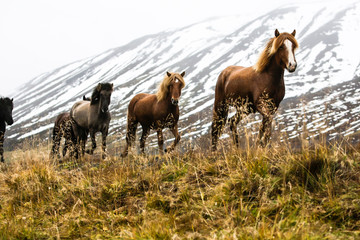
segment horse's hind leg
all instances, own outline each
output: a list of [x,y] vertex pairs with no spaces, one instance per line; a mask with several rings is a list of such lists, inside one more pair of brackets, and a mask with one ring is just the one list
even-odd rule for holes
[[142,134],[140,141],[140,150],[143,155],[144,153],[145,147],[145,143],[146,139],[148,136],[150,132],[150,128],[147,126],[142,126],[143,129]]
[[69,142],[66,138],[65,141],[62,153],[63,157],[65,157],[69,144]]
[[221,104],[215,104],[213,112],[213,119],[211,132],[212,140],[212,151],[216,151],[216,146],[224,125],[225,125],[227,116],[228,114],[228,105],[224,103],[219,103]]
[[179,133],[178,130],[178,126],[177,124],[172,128],[170,129],[173,134],[175,138],[175,139],[172,145],[166,149],[166,152],[170,152],[174,150],[176,146],[179,142],[181,138]]
[[55,157],[60,158],[59,151],[60,144],[63,133],[61,127],[62,126],[55,126],[53,130],[53,144],[51,153],[51,157]]
[[135,121],[128,121],[127,131],[126,138],[126,145],[124,150],[122,154],[121,155],[122,157],[126,157],[128,154],[128,148],[131,147],[132,144],[135,140],[137,125],[138,123]]

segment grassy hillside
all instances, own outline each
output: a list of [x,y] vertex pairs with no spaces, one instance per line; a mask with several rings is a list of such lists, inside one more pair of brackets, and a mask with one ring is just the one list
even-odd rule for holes
[[132,155],[125,159],[115,156],[101,161],[99,155],[88,156],[78,161],[67,159],[60,163],[48,159],[50,146],[39,146],[35,142],[26,144],[20,149],[6,153],[7,163],[2,165],[0,171],[0,239],[72,239],[76,238],[95,239],[269,239],[350,239],[360,238],[360,153],[359,148],[344,144],[336,144],[330,145],[320,144],[295,150],[285,144],[265,149],[234,150],[220,151],[215,154],[195,150],[180,154],[165,155],[161,157]]

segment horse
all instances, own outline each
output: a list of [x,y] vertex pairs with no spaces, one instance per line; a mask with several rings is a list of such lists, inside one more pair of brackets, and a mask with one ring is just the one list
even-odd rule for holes
[[[213,110],[213,117],[211,130],[212,142],[212,151],[216,150],[217,143],[227,119],[229,106],[235,107],[236,111],[235,115],[229,119],[233,142],[238,148],[239,144],[239,137],[237,131],[237,125],[241,119],[242,114],[246,114],[258,112],[263,116],[262,123],[260,127],[257,143],[264,148],[267,144],[271,134],[271,125],[273,117],[280,103],[285,95],[284,72],[285,68],[290,74],[296,70],[297,64],[295,57],[295,50],[299,47],[296,38],[295,40],[296,29],[290,34],[285,32],[281,34],[276,28],[274,37],[269,40],[255,65],[250,67],[234,66],[229,66],[221,72],[218,78],[215,89],[215,98]],[[245,108],[243,103],[246,103]]]
[[159,149],[159,153],[163,155],[163,143],[164,145],[162,130],[166,127],[168,127],[175,137],[173,144],[165,152],[170,152],[173,150],[180,140],[180,136],[178,132],[179,107],[178,104],[182,88],[185,87],[185,82],[183,78],[186,72],[178,73],[171,73],[167,72],[156,94],[140,93],[133,97],[128,106],[127,123],[126,146],[121,156],[124,157],[128,155],[128,149],[135,140],[136,131],[138,123],[140,123],[142,127],[142,135],[140,141],[140,149],[142,154],[144,154],[145,142],[149,134],[151,129],[156,130],[157,134]]
[[[65,156],[68,148],[72,150],[69,155],[72,156],[74,152],[77,159],[78,157],[78,149],[76,145],[78,138],[86,142],[88,132],[78,127],[76,123],[71,119],[69,112],[59,114],[55,120],[53,131],[53,144],[51,153],[51,157],[57,156],[57,158],[60,158],[59,150],[61,139],[63,136],[65,139],[64,147],[62,153],[63,157]],[[82,99],[85,101],[90,101],[90,98],[83,95]]]
[[85,96],[84,94],[83,96],[83,100],[86,101],[90,101],[91,99],[90,98]]
[[13,106],[13,99],[5,98],[0,98],[0,148],[1,162],[4,162],[3,151],[4,153],[3,146],[4,140],[4,136],[6,129],[6,122],[8,125],[12,125],[14,121],[13,120],[12,116]]
[[[70,113],[71,118],[77,125],[82,131],[89,131],[92,142],[92,149],[88,152],[92,155],[96,147],[96,142],[95,135],[98,131],[102,133],[102,158],[106,158],[106,138],[108,134],[109,124],[111,119],[111,115],[109,111],[109,107],[111,99],[111,95],[113,91],[113,84],[107,83],[99,83],[94,89],[91,96],[90,101],[83,100],[75,103],[72,107]],[[81,154],[84,155],[86,139],[79,138],[77,143],[81,148]]]
[[[77,139],[79,136],[77,126],[75,122],[71,119],[70,114],[71,113],[65,112],[67,113],[62,113],[58,115],[55,121],[53,131],[53,144],[51,153],[51,157],[57,156],[57,158],[60,158],[59,150],[61,139],[63,136],[65,138],[65,142],[64,147],[62,153],[63,157],[65,156],[68,148],[72,149],[73,151],[69,153],[72,157],[72,153],[75,152],[75,156],[77,157],[78,156],[78,152],[76,146]],[[86,136],[87,138],[87,134],[86,132]]]

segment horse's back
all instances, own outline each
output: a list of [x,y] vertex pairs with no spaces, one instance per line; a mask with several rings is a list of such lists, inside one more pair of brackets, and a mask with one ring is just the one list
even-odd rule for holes
[[88,118],[90,103],[90,101],[79,101],[74,104],[70,112],[70,115],[71,117],[80,127],[87,128],[89,124],[88,122]]
[[234,66],[230,66],[222,71],[219,77],[217,84],[217,90],[220,91],[224,98],[228,98],[236,100],[236,99],[240,98],[252,97],[252,94],[251,94],[254,76],[255,72],[253,68],[251,67]]
[[140,105],[148,105],[152,103],[154,99],[152,98],[157,97],[154,94],[140,93],[136,95],[135,95],[132,99],[129,104],[129,110],[131,109],[133,110]]
[[152,94],[143,93],[139,93],[130,101],[128,109],[128,113],[130,117],[137,120],[138,121],[143,122],[140,120],[147,118],[152,115],[153,105],[157,102],[157,98],[156,95]]
[[68,120],[70,120],[70,113],[66,112],[64,113],[62,113],[58,115],[55,121],[54,127],[59,126],[64,122]]

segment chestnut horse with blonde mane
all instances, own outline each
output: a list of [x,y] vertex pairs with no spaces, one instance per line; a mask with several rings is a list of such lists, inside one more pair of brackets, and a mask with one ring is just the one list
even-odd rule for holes
[[168,72],[160,85],[157,94],[151,94],[141,93],[136,95],[130,102],[128,107],[126,145],[125,149],[122,154],[122,157],[127,156],[129,148],[135,140],[137,125],[139,122],[143,129],[140,141],[140,147],[141,153],[144,153],[145,143],[146,139],[150,133],[150,129],[153,129],[157,131],[159,149],[159,153],[163,155],[163,138],[162,129],[168,127],[174,135],[175,139],[173,143],[166,151],[172,151],[180,140],[180,136],[178,130],[179,109],[178,104],[182,89],[185,85],[184,77],[185,71],[180,74]]
[[236,114],[229,119],[230,123],[230,128],[232,132],[234,144],[238,147],[239,143],[237,129],[237,125],[241,119],[242,114],[247,114],[258,111],[263,117],[262,123],[259,132],[258,141],[261,146],[265,146],[270,138],[271,132],[271,125],[273,117],[277,109],[285,94],[284,71],[286,69],[290,72],[294,72],[297,66],[295,58],[295,50],[299,47],[295,37],[296,31],[294,30],[291,34],[287,33],[280,33],[276,28],[274,37],[270,39],[255,65],[251,67],[232,66],[228,67],[222,71],[218,78],[215,90],[215,99],[213,112],[212,133],[212,150],[216,151],[217,142],[227,118],[229,106],[236,107]]

